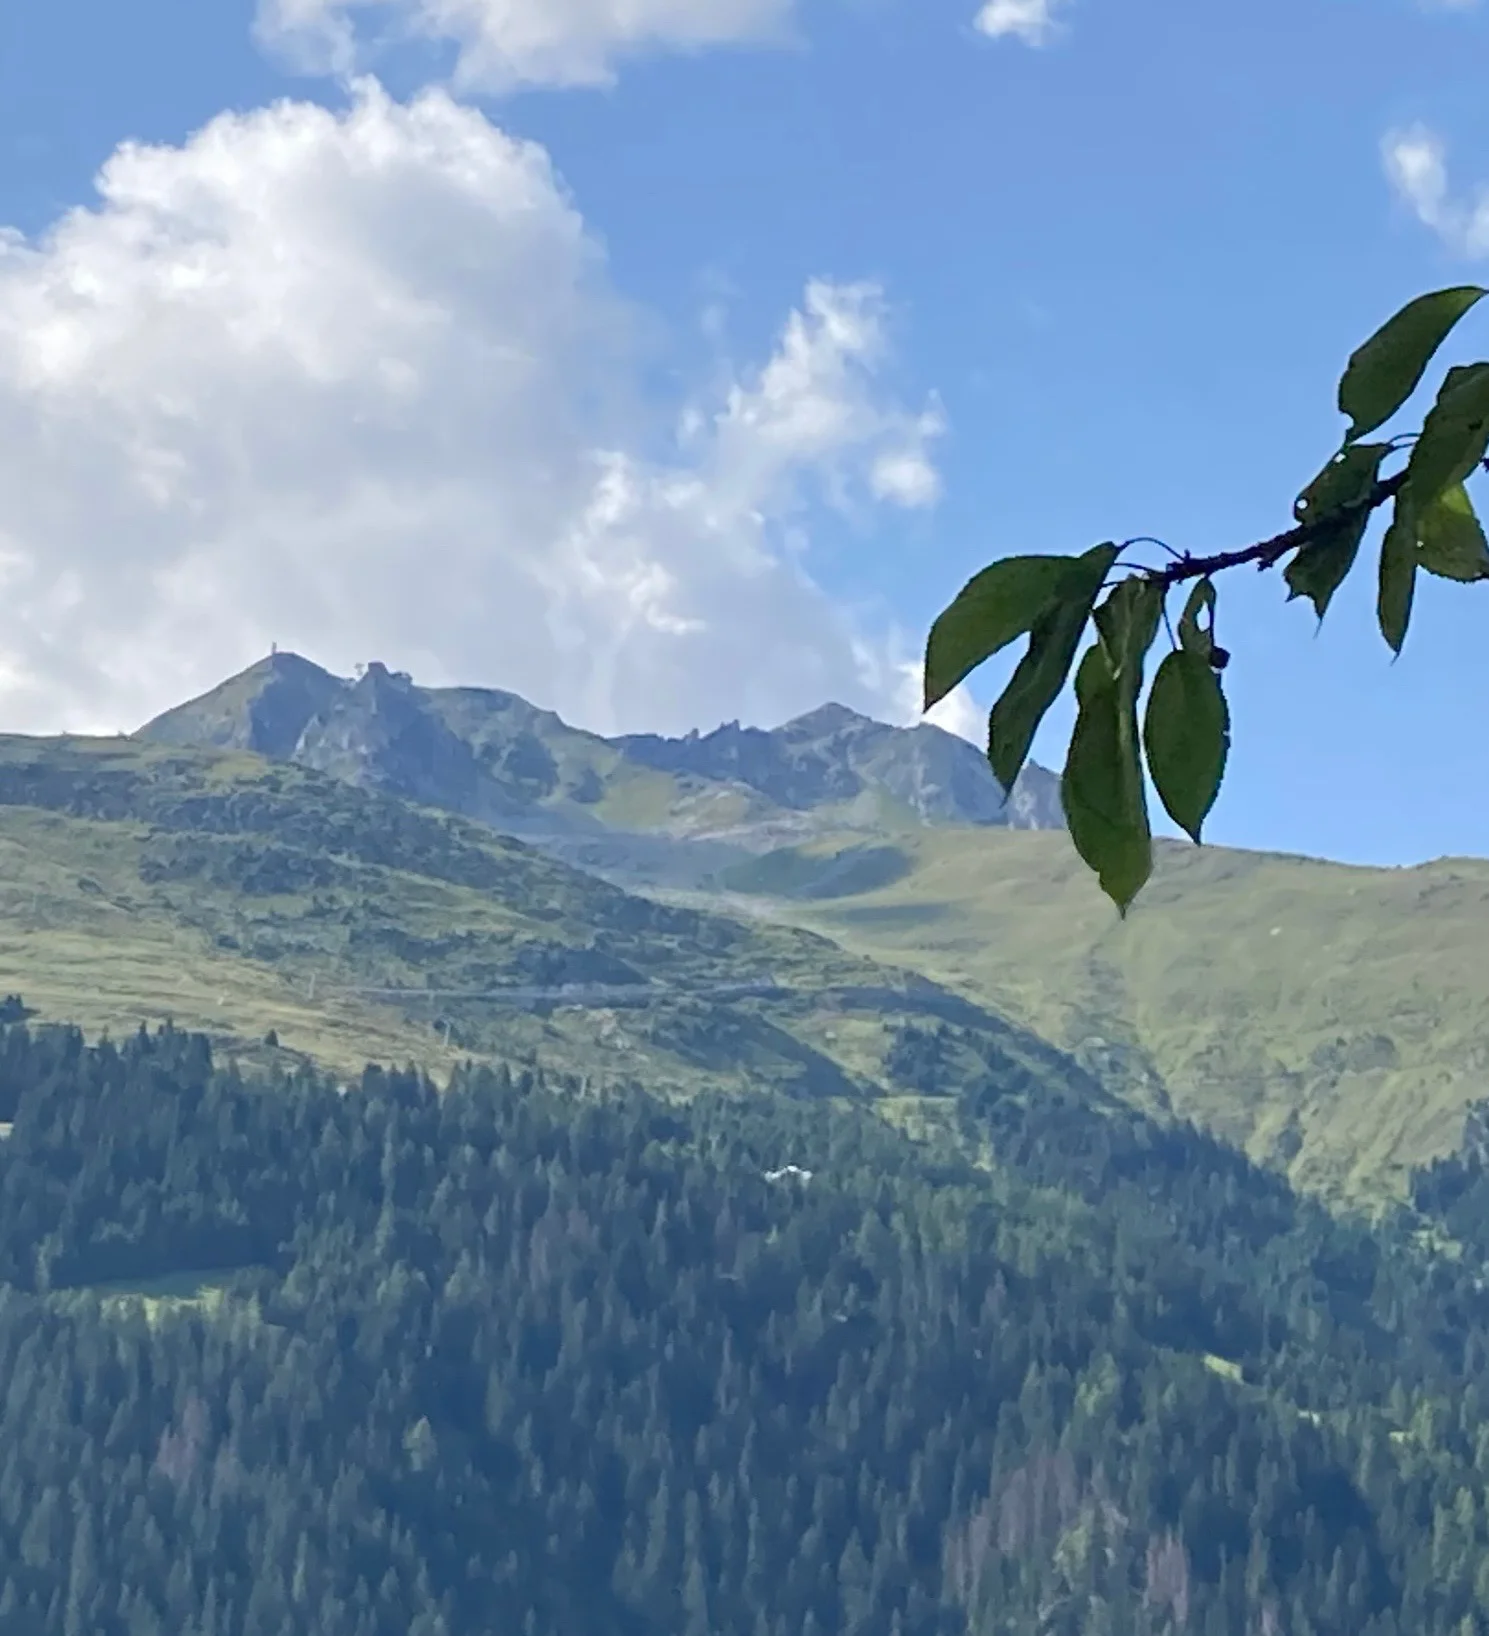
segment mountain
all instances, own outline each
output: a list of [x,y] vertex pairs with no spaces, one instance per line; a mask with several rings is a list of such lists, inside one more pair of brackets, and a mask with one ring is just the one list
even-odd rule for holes
[[1027,768],[1008,799],[992,775],[985,756],[966,740],[925,723],[907,729],[889,726],[831,703],[770,731],[729,723],[706,735],[694,733],[680,739],[638,734],[613,741],[628,759],[681,777],[748,787],[784,810],[844,809],[877,797],[903,809],[923,823],[1028,828],[1064,827],[1056,778],[1040,766]]
[[609,739],[577,729],[509,692],[471,688],[426,689],[374,662],[355,680],[339,679],[296,655],[278,652],[198,698],[153,719],[136,736],[149,743],[249,751],[472,818],[536,841],[591,867],[644,876],[649,872],[701,876],[735,859],[822,831],[950,824],[984,827],[1047,828],[1063,824],[1056,778],[1040,767],[1027,768],[1007,800],[976,747],[931,725],[895,728],[831,704],[769,731],[733,723],[677,739],[642,734]]
[[1118,921],[1061,834],[1041,833],[1059,799],[1051,776],[1033,768],[1006,805],[976,748],[932,728],[894,729],[831,705],[770,731],[730,724],[706,734],[599,739],[512,695],[472,689],[423,690],[377,665],[348,683],[292,655],[279,655],[147,726],[143,742],[252,750],[349,783],[456,811],[534,843],[556,858],[676,905],[812,930],[844,952],[914,973],[1049,1042],[1139,1108],[1195,1120],[1310,1189],[1362,1198],[1400,1195],[1411,1168],[1451,1150],[1489,1069],[1489,864],[1447,861],[1418,870],[1371,870],[1222,849],[1160,844],[1156,879],[1125,921]]

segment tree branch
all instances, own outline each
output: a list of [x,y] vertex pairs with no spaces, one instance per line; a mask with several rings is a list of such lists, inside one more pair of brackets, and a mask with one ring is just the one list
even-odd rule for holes
[[1393,498],[1404,485],[1407,471],[1403,470],[1377,482],[1367,498],[1353,506],[1335,510],[1319,518],[1308,520],[1283,533],[1249,546],[1206,557],[1183,553],[1179,559],[1152,573],[1149,577],[1166,590],[1179,583],[1210,576],[1228,569],[1253,564],[1261,570],[1271,568],[1287,554],[1337,530],[1343,519],[1359,512],[1370,513]]

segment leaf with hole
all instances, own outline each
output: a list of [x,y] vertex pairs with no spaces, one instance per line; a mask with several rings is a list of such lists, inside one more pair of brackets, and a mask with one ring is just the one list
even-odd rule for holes
[[1230,746],[1230,719],[1220,680],[1205,655],[1183,647],[1166,655],[1158,667],[1148,698],[1144,723],[1144,739],[1148,766],[1162,804],[1175,823],[1197,843],[1221,787]]
[[1180,619],[1177,634],[1180,647],[1186,651],[1197,654],[1209,665],[1216,651],[1214,640],[1214,620],[1217,595],[1213,581],[1207,577],[1198,581],[1191,591]]
[[1334,595],[1354,565],[1371,515],[1367,502],[1374,491],[1382,461],[1390,451],[1388,444],[1353,444],[1336,456],[1300,495],[1293,511],[1300,522],[1318,525],[1320,533],[1299,549],[1283,572],[1290,600],[1307,597],[1321,621]]
[[1487,292],[1480,286],[1459,286],[1424,294],[1403,307],[1352,354],[1338,388],[1338,407],[1352,421],[1346,439],[1352,443],[1388,421],[1404,404],[1421,381],[1434,355],[1458,322]]
[[1093,605],[1120,548],[1109,541],[1069,561],[1057,597],[1030,630],[1028,647],[990,714],[988,756],[994,774],[1005,791],[1010,792],[1025,762],[1038,726],[1066,683],[1082,635],[1090,619]]
[[936,620],[928,638],[924,675],[924,709],[929,710],[986,660],[1032,630],[1056,598],[1075,558],[1068,556],[1029,555],[1004,558],[975,575]]
[[1381,463],[1392,447],[1388,443],[1350,444],[1337,453],[1301,493],[1294,504],[1294,516],[1299,523],[1315,523],[1333,512],[1362,505],[1370,496],[1378,477]]

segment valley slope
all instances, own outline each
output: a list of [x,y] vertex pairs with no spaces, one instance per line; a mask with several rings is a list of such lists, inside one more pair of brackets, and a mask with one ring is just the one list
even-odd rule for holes
[[1353,868],[1295,857],[1161,843],[1155,877],[1124,922],[1115,916],[1063,835],[945,831],[897,837],[879,850],[876,881],[855,881],[852,866],[864,849],[856,836],[783,850],[731,869],[724,883],[756,908],[832,937],[857,953],[908,967],[1008,1014],[1078,1058],[1110,1087],[1142,1105],[1192,1118],[1308,1187],[1351,1194],[1399,1193],[1409,1169],[1455,1146],[1468,1104],[1483,1094],[1489,1069],[1489,862],[1453,859],[1406,870]]

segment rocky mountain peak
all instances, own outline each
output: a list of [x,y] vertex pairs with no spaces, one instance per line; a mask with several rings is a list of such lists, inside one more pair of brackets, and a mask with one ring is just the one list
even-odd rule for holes
[[788,741],[802,741],[826,738],[843,733],[882,726],[871,718],[838,703],[830,702],[790,720],[776,731]]
[[[832,701],[772,729],[734,722],[678,737],[639,733],[608,739],[576,729],[512,693],[474,688],[427,689],[381,661],[370,661],[353,680],[339,678],[295,653],[274,653],[196,700],[165,713],[140,730],[140,737],[158,742],[241,749],[301,764],[361,785],[493,822],[604,829],[606,796],[616,792],[619,827],[667,833],[684,813],[688,834],[717,807],[717,828],[738,827],[741,804],[760,823],[870,825],[895,813],[927,823],[1048,828],[1063,824],[1056,779],[1030,765],[1006,800],[978,747],[928,724],[896,728]],[[640,807],[633,795],[649,779]]]

